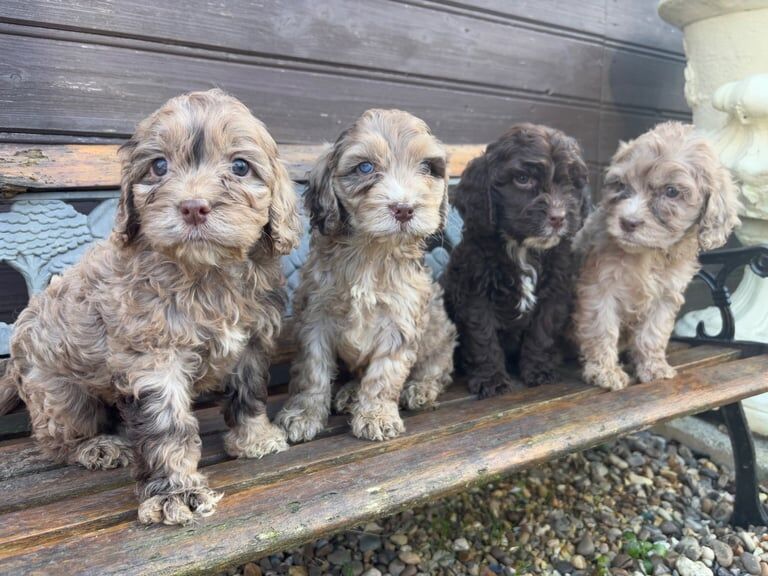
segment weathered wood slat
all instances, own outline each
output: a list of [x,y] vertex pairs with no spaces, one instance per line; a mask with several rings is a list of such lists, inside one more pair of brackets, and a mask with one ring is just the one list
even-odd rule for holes
[[[117,157],[117,146],[108,144],[31,145],[0,144],[0,193],[7,195],[22,192],[52,190],[107,188],[118,188],[120,184],[120,167]],[[291,176],[296,181],[306,180],[306,174],[323,150],[323,145],[284,145],[279,148]],[[469,161],[483,152],[486,145],[448,145],[450,157],[448,171],[451,177],[459,177]]]
[[[20,476],[48,471],[63,467],[53,463],[36,448],[31,437],[15,441],[11,447],[5,442],[0,442],[0,481]],[[679,342],[671,342],[668,351],[670,363],[680,369],[688,369],[702,365],[710,365],[736,358],[740,353],[738,349],[706,346],[693,347]],[[12,485],[0,483],[0,493],[11,494],[10,498],[0,503],[0,511],[10,509],[23,504],[27,498],[48,500],[49,489],[62,489],[58,476],[65,473],[57,470],[37,479],[33,482],[41,484],[46,488],[29,494],[25,487],[32,483],[17,481]],[[201,435],[205,437],[227,429],[217,408],[197,410],[196,415],[199,421]],[[443,405],[470,397],[461,383],[453,386],[440,397],[439,404]],[[285,396],[285,387],[281,386],[270,390],[269,414],[274,415],[281,405]],[[87,471],[76,468],[83,477],[80,486],[84,489],[93,481],[94,475]],[[569,377],[577,377],[576,372],[571,368],[564,372]],[[329,425],[328,434],[332,431],[335,424]]]
[[[327,62],[351,75],[384,70],[401,75],[433,78],[484,85],[491,85],[600,101],[601,67],[561,66],[554,71],[551,63],[558,62],[565,53],[574,62],[600,62],[602,46],[600,37],[585,41],[533,29],[512,28],[509,22],[454,13],[449,16],[437,6],[399,6],[374,0],[338,0],[320,3],[309,0],[262,3],[256,11],[248,0],[231,0],[224,6],[201,0],[187,2],[183,11],[174,4],[160,5],[149,0],[113,3],[104,10],[94,9],[93,3],[86,0],[63,3],[41,1],[5,0],[3,15],[23,24],[64,26],[68,29],[145,40],[159,40],[167,46],[156,46],[166,51],[182,46],[232,53],[232,57],[251,55],[290,67]],[[231,25],[235,13],[239,25]],[[549,14],[539,8],[539,15]],[[215,78],[215,68],[208,76]]]
[[[394,440],[384,443],[373,443],[359,440],[347,434],[330,436],[292,447],[288,452],[268,457],[262,461],[242,460],[224,462],[205,468],[211,483],[229,494],[262,484],[285,480],[300,474],[315,473],[327,467],[409,447],[421,442],[429,441],[490,419],[495,419],[511,411],[516,412],[565,396],[582,395],[589,389],[584,386],[573,383],[517,392],[489,402],[478,402],[473,397],[433,410],[410,414],[406,420],[407,432]],[[121,521],[125,514],[133,514],[136,502],[132,486],[126,486],[119,489],[71,498],[36,508],[12,512],[3,516],[4,527],[0,525],[0,554],[32,545],[43,539],[50,540],[54,535],[75,532],[83,532]]]
[[[0,513],[43,504],[69,497],[101,491],[131,483],[129,470],[123,469],[95,473],[77,466],[64,466],[51,463],[34,445],[33,440],[29,439],[25,445],[8,451],[7,463],[3,461],[4,454],[0,451],[0,471],[5,477],[0,483],[0,493],[7,494],[0,503]],[[228,430],[217,407],[196,411],[203,443],[201,466],[208,466],[229,459],[224,452],[221,433]],[[438,405],[443,406],[472,398],[463,383],[457,383],[441,397]],[[318,437],[326,437],[344,432],[347,428],[347,417],[342,415],[332,415],[325,429]],[[269,402],[269,413],[272,418],[282,406],[287,395],[275,395]],[[404,417],[408,418],[415,413],[403,412]]]
[[[319,535],[334,531],[489,480],[496,475],[544,461],[677,416],[691,414],[768,390],[768,355],[691,370],[672,380],[634,386],[615,394],[590,388],[578,397],[556,399],[528,409],[503,411],[497,416],[471,422],[452,433],[400,449],[394,444],[366,444],[382,451],[359,460],[343,461],[318,471],[309,470],[265,484],[247,487],[224,498],[217,513],[190,530],[156,527],[149,530],[138,526],[130,519],[108,528],[44,543],[8,553],[0,552],[0,572],[44,570],[54,564],[59,572],[70,574],[97,574],[107,569],[114,574],[146,574],[191,573],[218,568],[294,545]],[[243,461],[236,464],[254,468],[245,477],[252,477],[266,463]],[[476,402],[478,411],[485,404],[505,403],[505,398]],[[213,485],[219,486],[219,477],[212,473]]]

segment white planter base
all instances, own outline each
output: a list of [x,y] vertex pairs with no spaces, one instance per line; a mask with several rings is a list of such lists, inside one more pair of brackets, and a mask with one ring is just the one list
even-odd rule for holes
[[[732,296],[732,309],[735,321],[735,339],[745,340],[768,343],[768,279],[762,279],[747,268],[742,281]],[[721,314],[715,306],[704,309],[690,312],[677,321],[675,329],[676,335],[691,337],[696,336],[696,326],[703,320],[707,334],[718,334],[722,325]],[[743,401],[745,413],[754,432],[768,436],[768,393]]]

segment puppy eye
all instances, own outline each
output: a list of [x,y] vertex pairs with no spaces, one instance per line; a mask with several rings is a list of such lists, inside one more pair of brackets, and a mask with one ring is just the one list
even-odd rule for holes
[[248,174],[250,167],[248,163],[244,159],[238,158],[232,162],[231,169],[233,173],[237,176],[242,177]]
[[667,186],[665,189],[665,196],[669,198],[675,198],[679,195],[679,191],[676,187],[672,186]]
[[374,165],[368,161],[364,161],[357,165],[356,169],[359,173],[367,175],[372,173],[374,170]]
[[433,178],[444,179],[446,172],[446,161],[442,158],[430,158],[422,161],[419,166],[419,171],[423,174],[432,176]]
[[166,159],[162,157],[153,160],[151,167],[152,174],[157,177],[162,177],[167,173],[168,169],[168,163]]
[[527,174],[522,174],[522,173],[514,176],[514,181],[518,184],[522,185],[526,185],[530,183],[531,179],[529,175]]

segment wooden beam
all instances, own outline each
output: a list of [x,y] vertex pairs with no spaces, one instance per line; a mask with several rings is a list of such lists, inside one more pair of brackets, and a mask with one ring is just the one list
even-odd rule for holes
[[[120,167],[117,157],[118,144],[23,145],[15,144],[0,144],[0,196],[9,197],[24,192],[76,189],[108,189],[120,187]],[[325,145],[281,145],[281,154],[292,178],[297,181],[304,181],[307,173],[323,149]],[[449,159],[448,173],[452,177],[459,177],[469,161],[483,152],[486,145],[448,145]]]

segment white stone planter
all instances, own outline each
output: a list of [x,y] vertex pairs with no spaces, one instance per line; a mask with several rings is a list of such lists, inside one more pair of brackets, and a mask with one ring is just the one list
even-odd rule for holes
[[[743,244],[768,243],[768,0],[661,0],[658,11],[662,18],[683,30],[687,64],[685,71],[685,97],[693,112],[694,125],[712,138],[725,165],[729,167],[740,182],[745,212],[742,217],[743,225],[735,234]],[[768,342],[768,282],[748,272],[733,296],[733,310],[736,321],[736,339]],[[677,323],[676,332],[681,335],[694,335],[698,321],[704,321],[708,333],[717,333],[722,322],[717,309],[710,308],[688,314]],[[768,394],[744,401],[745,410],[753,430],[768,436]]]

